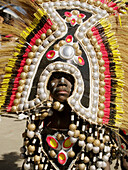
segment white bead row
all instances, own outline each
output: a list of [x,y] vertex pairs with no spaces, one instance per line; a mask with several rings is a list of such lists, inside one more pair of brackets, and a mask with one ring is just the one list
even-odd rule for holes
[[[57,38],[61,36],[62,36],[62,32],[64,31],[66,30],[64,29],[63,31],[61,30],[57,30],[54,34],[49,36],[48,38],[43,41],[42,45],[39,46],[37,52],[34,53],[34,57],[31,60],[31,64],[29,64],[26,60],[26,64],[27,64],[31,65],[29,67],[29,71],[30,72],[26,73],[26,77],[25,84],[23,90],[21,94],[21,97],[20,102],[18,106],[18,111],[22,111],[24,106],[24,109],[28,109],[29,107],[33,107],[40,102],[39,99],[36,99],[35,102],[26,102],[29,95],[30,89],[32,84],[32,80],[35,75],[35,70],[38,64],[39,64],[38,60],[39,62],[41,55],[40,55],[44,50],[44,49],[48,47],[52,41],[53,41]],[[41,97],[42,100],[46,98],[46,96],[44,93]],[[64,27],[65,25],[61,22],[63,25]],[[61,29],[61,26],[60,27]]]

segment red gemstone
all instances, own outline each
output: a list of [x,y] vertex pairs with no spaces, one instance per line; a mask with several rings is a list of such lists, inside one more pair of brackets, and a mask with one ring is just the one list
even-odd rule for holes
[[63,165],[65,164],[67,159],[66,154],[65,154],[62,152],[61,151],[58,155],[58,162]]
[[80,56],[78,58],[78,63],[83,66],[85,63],[84,59]]
[[58,148],[58,144],[57,140],[53,137],[52,136],[48,136],[46,139],[47,142],[50,147],[54,149]]
[[75,25],[76,21],[74,17],[71,21],[71,25]]
[[69,12],[65,12],[65,16],[70,17],[73,15]]
[[63,143],[63,147],[66,149],[68,149],[72,147],[73,145],[74,144],[70,142],[70,137],[68,137]]
[[73,38],[72,35],[68,35],[66,38],[66,42],[69,43],[71,42]]
[[85,16],[85,15],[81,13],[76,16],[79,18],[84,18]]
[[51,51],[47,52],[46,56],[48,59],[52,59],[55,55],[55,51],[53,50],[49,50]]

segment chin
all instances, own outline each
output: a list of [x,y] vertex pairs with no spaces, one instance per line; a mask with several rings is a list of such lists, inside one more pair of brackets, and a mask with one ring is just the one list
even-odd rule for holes
[[67,101],[67,99],[56,99],[60,102],[63,103]]
[[55,99],[58,100],[58,101],[63,103],[67,101],[67,97],[61,96]]

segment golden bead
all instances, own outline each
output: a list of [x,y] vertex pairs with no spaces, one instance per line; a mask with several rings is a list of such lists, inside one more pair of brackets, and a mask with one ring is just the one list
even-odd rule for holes
[[106,74],[102,73],[100,75],[100,81],[103,81],[105,79],[105,75]]
[[25,84],[25,80],[20,79],[22,80],[19,81],[19,85],[24,85]]
[[45,110],[47,109],[42,109],[41,111],[42,113],[47,111]]
[[95,53],[97,54],[97,58],[100,59],[102,58],[102,52],[98,51],[100,52]]
[[110,144],[110,147],[113,147],[113,144]]
[[63,140],[64,138],[62,134],[57,134],[57,140]]
[[24,72],[22,72],[20,76],[22,79],[26,79],[27,74]]
[[105,96],[100,96],[99,99],[100,103],[104,103],[105,101]]
[[92,45],[96,44],[97,43],[97,39],[94,37],[92,37],[91,40]]
[[19,99],[16,99],[13,101],[14,105],[18,105],[19,103]]
[[41,119],[43,119],[47,117],[48,116],[48,112],[45,112],[41,114]]
[[78,25],[79,23],[80,25],[82,21],[79,17],[77,20]]
[[107,9],[108,8],[107,4],[103,3],[102,2],[100,7],[103,9]]
[[28,58],[26,61],[27,66],[28,65],[31,65],[32,60]]
[[42,0],[45,2],[49,2],[51,0]]
[[100,6],[101,4],[101,2],[99,1],[95,1],[94,5],[95,3],[95,6]]
[[110,137],[107,135],[104,136],[104,137],[107,142],[110,141]]
[[39,170],[42,170],[44,166],[44,164],[39,164],[38,166]]
[[21,98],[21,93],[17,92],[16,95],[17,100],[18,99]]
[[100,145],[100,149],[103,150],[105,146],[104,143],[101,143]]
[[94,146],[98,146],[99,148],[100,144],[100,140],[96,139],[97,140],[94,140],[93,144]]
[[57,28],[57,26],[53,24],[51,27],[51,28],[54,32]]
[[57,51],[60,49],[60,46],[57,44],[54,45],[54,50]]
[[52,101],[47,101],[47,107],[51,108],[52,104]]
[[29,140],[25,140],[24,143],[25,146],[28,146],[29,144]]
[[23,85],[21,86],[19,86],[17,90],[19,91],[17,92],[22,92],[24,87]]
[[28,54],[28,58],[33,58],[34,57],[34,53],[33,52],[29,52]]
[[100,110],[104,110],[105,106],[103,103],[99,103],[99,108]]
[[111,13],[114,11],[112,7],[108,7],[107,11]]
[[50,29],[48,29],[46,33],[47,36],[50,36],[52,34],[52,30]]
[[26,74],[29,70],[29,66],[27,65],[25,65],[23,69]]
[[36,151],[35,150],[35,146],[33,145],[29,145],[28,148],[29,153]]
[[36,42],[35,42],[38,47],[41,43],[42,42],[41,39],[36,39]]
[[116,153],[114,151],[112,154],[112,158],[116,158]]
[[84,134],[80,134],[79,136],[79,140],[83,141],[84,139],[85,141],[86,136]]
[[77,56],[81,56],[82,52],[82,51],[78,49],[77,51],[76,49],[76,54]]
[[114,147],[115,147],[116,149],[117,145],[115,142],[113,146]]
[[53,158],[57,157],[56,156],[56,154],[54,150],[51,150],[49,153],[49,155]]
[[31,52],[36,52],[38,48],[36,45],[33,45],[31,49],[33,51]]
[[79,130],[75,130],[74,133],[74,137],[76,138],[80,135],[80,131]]
[[99,87],[104,87],[105,86],[105,82],[104,81],[100,81],[99,85],[101,86]]
[[100,66],[100,73],[104,73],[106,69],[103,65],[101,68]]
[[11,111],[12,112],[16,112],[17,110],[17,106],[12,106]]
[[86,0],[80,0],[80,2],[86,2]]
[[[116,152],[116,149],[115,148],[112,149],[112,153],[115,153]],[[113,146],[114,147],[114,146]]]
[[62,46],[66,44],[67,43],[63,40],[62,39],[59,43],[59,46]]
[[74,15],[78,15],[79,13],[79,11],[77,10],[73,10],[72,13]]
[[69,18],[68,16],[66,19],[67,22],[70,22],[71,20],[70,16]]
[[94,2],[94,0],[88,0],[87,3],[89,4],[93,4]]
[[105,93],[105,88],[100,88],[99,91],[100,95],[104,95]]
[[99,110],[98,113],[98,117],[100,118],[104,117],[104,111],[103,110]]
[[34,157],[34,162],[39,164],[40,162],[40,156],[36,155]]
[[71,131],[75,131],[77,128],[78,127],[74,124],[70,124],[69,127],[69,128]]
[[74,43],[73,46],[74,49],[78,49],[79,47],[78,43]]
[[84,163],[82,163],[78,165],[79,170],[85,170],[85,166],[86,167]]
[[41,35],[41,39],[44,40],[46,39],[46,34],[44,33],[42,34]]
[[87,137],[87,142],[89,143],[93,143],[94,142],[94,138],[92,136],[88,136],[90,137]]
[[93,36],[93,32],[90,30],[88,30],[86,34],[88,38],[91,38]]
[[37,4],[41,4],[43,1],[44,0],[36,0]]
[[97,118],[97,122],[98,124],[102,124],[103,120],[102,118]]
[[84,161],[84,163],[87,163],[91,160],[86,156],[85,156]]
[[99,60],[99,65],[102,66],[105,64],[105,61],[102,59]]
[[107,142],[106,141],[106,140],[103,136],[103,143]]
[[100,50],[100,44],[99,46],[97,42],[94,46],[95,49],[98,53]]
[[60,106],[60,102],[56,101],[57,102],[54,102],[53,107],[54,108],[52,109],[59,110]]
[[34,124],[28,124],[28,128],[30,131],[34,131],[36,129],[36,125]]
[[73,151],[69,151],[68,154],[69,157],[72,158],[75,156],[75,152]]

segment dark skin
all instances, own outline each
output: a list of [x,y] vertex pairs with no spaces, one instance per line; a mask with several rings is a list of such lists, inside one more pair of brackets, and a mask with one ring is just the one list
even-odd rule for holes
[[57,130],[68,129],[69,127],[69,126],[71,118],[71,109],[67,102],[67,99],[71,94],[73,90],[72,88],[74,83],[74,79],[71,75],[65,74],[67,73],[56,72],[55,74],[54,72],[50,79],[48,84],[48,88],[50,91],[50,95],[53,99],[54,101],[58,101],[62,104],[64,105],[64,110],[62,111],[61,112],[53,109],[53,115],[47,118],[47,127],[49,127],[53,129],[59,129]]
[[61,130],[70,128],[69,127],[71,117],[70,112],[71,114],[69,106],[66,104],[64,105],[66,106],[65,109],[61,112],[59,112],[55,110],[53,110],[53,115],[49,117],[46,118],[48,119],[44,122],[48,125],[45,126],[52,128],[53,129]]
[[70,81],[71,80],[70,76],[68,79],[68,75],[63,73],[54,73],[53,78],[51,80],[50,85],[49,83],[50,94],[53,99],[62,103],[64,103],[68,100],[67,99],[70,95],[72,87],[72,85]]

